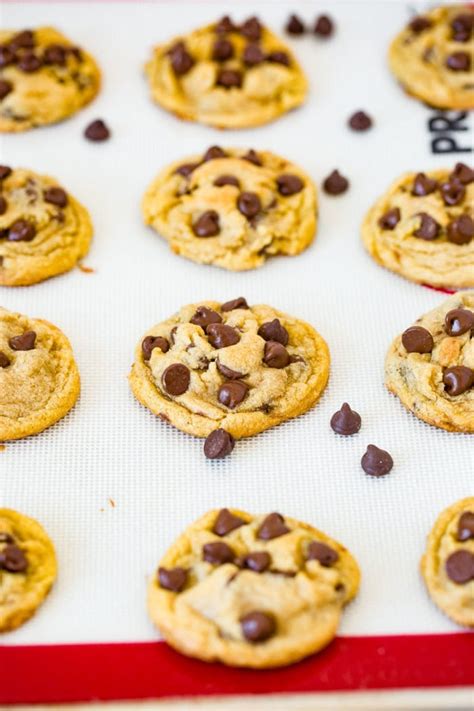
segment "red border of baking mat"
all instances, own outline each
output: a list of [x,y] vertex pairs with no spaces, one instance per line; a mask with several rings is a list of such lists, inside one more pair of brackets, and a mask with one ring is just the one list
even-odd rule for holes
[[162,642],[19,646],[0,646],[0,704],[72,702],[98,700],[106,701],[171,697],[276,693],[342,691],[431,687],[474,686],[474,634],[461,632],[452,634],[354,637],[338,637],[323,652],[293,666],[276,670],[257,671],[231,668],[216,664],[209,664],[182,656]]

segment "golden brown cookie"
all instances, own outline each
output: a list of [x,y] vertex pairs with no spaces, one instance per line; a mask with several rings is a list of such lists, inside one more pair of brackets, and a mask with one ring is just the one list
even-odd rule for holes
[[368,212],[362,225],[362,239],[366,248],[376,262],[412,281],[435,286],[460,288],[474,286],[474,225],[473,216],[474,194],[474,170],[459,162],[452,171],[444,169],[421,173],[407,173],[398,178]]
[[10,509],[0,509],[0,632],[10,631],[20,626],[32,616],[48,594],[56,576],[56,558],[53,544],[44,530],[37,521]]
[[397,35],[391,45],[389,53],[389,63],[393,73],[407,92],[431,106],[447,109],[467,109],[474,108],[474,86],[472,72],[472,61],[473,57],[472,36],[474,21],[474,12],[472,6],[456,4],[436,8],[412,19],[404,30]]
[[17,132],[60,121],[73,114],[91,101],[98,92],[100,85],[100,71],[93,57],[75,45],[58,31],[50,27],[42,27],[32,30],[18,31],[0,30],[0,132]]
[[223,429],[236,438],[251,436],[305,412],[314,405],[324,390],[329,374],[329,352],[325,340],[308,324],[266,305],[250,306],[242,297],[224,304],[209,300],[183,307],[177,314],[150,329],[138,344],[130,377],[130,384],[135,397],[149,409],[181,430],[200,437],[206,437],[216,429]]
[[474,497],[468,497],[453,504],[441,513],[428,537],[426,550],[421,562],[421,571],[431,598],[442,611],[458,624],[463,626],[474,627]]
[[24,169],[12,169],[6,166],[0,166],[0,285],[13,286],[30,285],[72,269],[88,251],[92,235],[92,224],[87,210],[73,197],[60,187],[55,179]]
[[316,229],[316,189],[309,176],[294,164],[269,152],[211,146],[204,155],[194,155],[174,163],[163,170],[150,186],[145,194],[142,207],[145,223],[151,226],[168,241],[173,251],[199,263],[212,264],[231,270],[245,270],[259,267],[271,256],[279,254],[294,255],[304,250],[313,240]]
[[387,354],[385,364],[385,383],[388,389],[399,397],[403,405],[420,419],[432,425],[450,431],[474,433],[474,291],[458,292],[421,318],[394,340]]
[[256,17],[250,18],[240,25],[236,25],[226,16],[218,22],[193,31],[154,48],[152,57],[145,67],[153,100],[164,108],[181,118],[211,125],[220,128],[240,128],[265,124],[303,103],[307,92],[307,81],[294,55],[283,41],[262,25]]
[[65,416],[74,405],[79,395],[80,387],[80,378],[69,341],[57,327],[44,320],[34,319],[0,308],[0,441],[17,439],[41,432]]
[[187,528],[162,558],[156,577],[149,582],[148,609],[151,618],[169,644],[182,653],[208,661],[219,661],[232,666],[264,668],[288,665],[322,649],[332,640],[336,633],[343,608],[358,592],[360,575],[358,566],[351,554],[339,543],[310,525],[276,513],[265,516],[255,516],[236,509],[209,512]]

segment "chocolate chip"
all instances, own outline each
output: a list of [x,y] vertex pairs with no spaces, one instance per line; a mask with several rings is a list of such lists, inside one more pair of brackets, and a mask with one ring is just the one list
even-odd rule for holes
[[474,238],[474,221],[469,215],[463,214],[451,221],[447,227],[447,240],[458,245],[467,244]]
[[428,29],[432,26],[432,22],[427,17],[421,16],[415,16],[411,21],[408,26],[415,34],[419,34],[424,31]]
[[300,177],[292,174],[283,174],[278,177],[276,181],[279,193],[284,196],[290,196],[294,194],[298,193],[304,188],[304,184]]
[[450,310],[446,315],[445,320],[445,329],[449,336],[459,336],[471,330],[474,326],[474,312],[463,308]]
[[218,389],[217,398],[220,403],[230,409],[233,409],[239,405],[246,397],[249,387],[246,383],[238,380],[234,380],[223,383]]
[[16,59],[15,53],[10,47],[6,46],[0,46],[0,68],[3,68],[14,63]]
[[268,613],[258,611],[254,611],[249,613],[240,619],[240,622],[243,635],[248,642],[255,643],[264,642],[275,634],[276,630],[276,622],[274,616]]
[[373,445],[368,445],[367,449],[361,460],[362,467],[367,475],[378,477],[388,474],[391,470],[393,466],[393,460],[391,456],[388,452]]
[[254,149],[249,149],[248,152],[241,158],[257,166],[262,166],[262,162],[258,154],[257,153]]
[[452,40],[460,42],[467,42],[471,37],[472,30],[474,25],[474,15],[461,13],[453,18],[450,23],[453,31]]
[[2,165],[0,165],[0,180],[3,180],[7,178],[12,173],[12,169],[8,166]]
[[8,533],[4,532],[0,532],[0,543],[11,543],[15,542],[13,536]]
[[266,341],[276,341],[285,346],[288,344],[289,338],[288,332],[282,325],[276,317],[273,321],[264,323],[258,330],[258,335]]
[[470,183],[474,181],[474,170],[465,164],[458,162],[455,167],[450,176],[450,179],[457,179],[461,183],[465,185]]
[[429,241],[433,240],[437,238],[441,229],[439,223],[436,222],[436,220],[426,213],[422,212],[417,215],[420,219],[420,225],[418,229],[413,232],[414,236]]
[[233,562],[235,555],[233,550],[226,543],[219,541],[207,543],[203,547],[203,559],[211,564],[218,565]]
[[339,559],[339,555],[336,550],[335,550],[326,544],[318,541],[313,541],[308,545],[307,552],[307,560],[317,560],[323,567],[330,567]]
[[246,299],[243,297],[239,297],[229,301],[222,304],[221,309],[224,312],[228,312],[237,309],[249,309]]
[[0,553],[0,568],[12,573],[20,573],[25,571],[28,566],[27,560],[22,550],[17,545],[7,545]]
[[425,328],[417,326],[413,326],[405,330],[401,339],[403,345],[408,353],[418,353],[420,354],[431,353],[434,347],[434,342],[431,333]]
[[219,216],[217,212],[213,210],[208,210],[202,214],[192,226],[193,231],[197,237],[212,237],[217,235],[220,231]]
[[186,48],[184,42],[180,41],[173,45],[168,52],[172,68],[175,74],[179,76],[185,75],[194,65],[194,60]]
[[462,394],[471,388],[474,384],[474,370],[465,366],[453,366],[444,370],[443,377],[443,382],[445,386],[445,391],[451,396],[457,396]]
[[418,173],[415,177],[412,189],[412,195],[417,196],[425,196],[435,191],[438,187],[438,182],[434,179],[429,178],[426,174],[422,173]]
[[292,14],[289,18],[285,27],[286,32],[292,35],[300,35],[304,34],[305,30],[305,25],[297,15]]
[[6,212],[8,208],[8,204],[6,200],[3,196],[0,196],[0,215],[2,215]]
[[387,230],[393,230],[401,219],[401,213],[399,207],[394,207],[382,215],[378,220],[378,224],[382,229]]
[[325,38],[329,37],[333,34],[334,30],[334,24],[330,17],[326,15],[320,15],[316,20],[314,27],[314,33],[319,36]]
[[218,428],[209,434],[204,443],[204,454],[209,459],[220,459],[230,455],[235,445],[235,441],[231,434],[222,428]]
[[184,394],[188,389],[190,382],[190,370],[183,364],[177,363],[169,366],[165,369],[162,375],[162,383],[164,388],[167,393],[173,396],[178,396]]
[[239,379],[245,376],[245,373],[237,372],[228,367],[221,364],[218,358],[216,360],[216,365],[217,369],[225,378],[230,380],[235,379]]
[[201,165],[201,163],[186,163],[188,164],[183,164],[176,169],[175,173],[180,175],[184,177],[189,177],[195,169]]
[[5,368],[9,366],[11,362],[10,360],[4,352],[0,351],[0,368]]
[[467,550],[458,550],[450,555],[447,559],[445,565],[447,575],[455,584],[465,584],[474,579],[474,554]]
[[448,56],[445,63],[447,68],[448,68],[452,71],[459,72],[466,72],[470,70],[471,64],[471,59],[469,54],[465,52],[455,52]]
[[212,59],[215,61],[225,61],[233,57],[234,53],[234,49],[233,45],[229,40],[225,39],[219,39],[215,41],[212,50]]
[[10,94],[13,89],[13,84],[9,81],[1,79],[0,82],[0,100],[2,100],[9,94]]
[[343,435],[351,435],[356,433],[360,430],[361,424],[361,417],[357,412],[352,410],[348,403],[343,403],[340,410],[334,413],[330,421],[330,425],[334,432]]
[[14,49],[32,49],[35,45],[35,40],[33,32],[30,30],[24,30],[14,36],[10,41],[10,46]]
[[267,552],[263,551],[261,552],[255,552],[247,554],[243,559],[243,566],[255,572],[261,573],[268,569],[271,563],[271,555]]
[[226,88],[241,87],[242,83],[242,73],[237,70],[228,69],[224,69],[218,72],[216,81],[217,85]]
[[466,511],[460,517],[458,522],[457,535],[457,539],[460,541],[465,541],[474,538],[474,512]]
[[178,593],[182,591],[186,584],[188,575],[188,571],[180,567],[168,569],[161,566],[158,571],[158,580],[161,587],[176,593]]
[[237,30],[238,29],[234,24],[229,16],[225,16],[215,24],[215,31],[220,34],[223,33],[229,33]]
[[257,17],[254,16],[247,19],[240,27],[240,34],[242,35],[251,41],[256,41],[260,40],[262,33],[262,26]]
[[17,63],[17,67],[22,71],[26,73],[31,73],[35,72],[41,68],[42,64],[42,60],[32,52],[28,52],[21,57]]
[[206,330],[210,344],[216,349],[225,348],[234,345],[240,341],[240,336],[238,330],[229,325],[220,323],[211,323]]
[[440,187],[440,190],[444,203],[449,206],[457,205],[464,199],[466,190],[464,186],[459,181],[455,180],[451,180],[442,184]]
[[84,132],[84,136],[89,140],[95,142],[101,142],[107,140],[110,136],[110,131],[106,124],[101,119],[97,119],[91,123],[87,126]]
[[290,362],[290,356],[287,350],[281,343],[274,341],[267,341],[265,344],[263,362],[270,367],[275,368],[285,368]]
[[57,187],[53,187],[46,189],[43,195],[45,201],[49,203],[53,204],[61,208],[65,208],[68,203],[68,196],[66,192],[61,188]]
[[23,219],[19,219],[13,223],[10,227],[8,231],[7,237],[8,241],[32,241],[36,234],[36,229],[33,223]]
[[242,56],[243,61],[246,65],[250,67],[255,66],[263,62],[265,58],[265,56],[263,52],[259,46],[255,44],[248,44],[244,49]]
[[151,359],[152,352],[155,348],[159,348],[165,354],[169,349],[170,345],[167,339],[163,337],[157,336],[146,336],[142,342],[142,351],[145,362]]
[[190,323],[200,326],[205,330],[208,325],[215,323],[222,323],[222,318],[216,311],[205,306],[199,306],[193,316],[190,320]]
[[250,192],[242,192],[239,196],[237,202],[237,206],[239,210],[243,215],[249,219],[253,217],[258,214],[261,210],[261,202],[259,197],[256,193]]
[[334,170],[323,182],[323,188],[325,192],[331,195],[338,195],[343,193],[348,190],[349,185],[349,181],[344,176],[340,174],[338,170]]
[[220,147],[216,145],[213,146],[209,147],[203,157],[203,162],[207,162],[211,160],[227,157],[227,153]]
[[240,188],[240,182],[235,176],[231,175],[224,175],[226,174],[220,176],[215,179],[213,184],[218,187],[229,185],[236,186],[234,187]]
[[66,48],[60,45],[56,44],[51,44],[46,47],[43,54],[43,60],[45,64],[49,64],[63,66],[66,64],[67,53]]
[[356,112],[350,117],[348,122],[351,129],[361,132],[361,131],[365,131],[371,128],[373,123],[371,118],[368,114],[361,110]]
[[266,55],[266,60],[273,63],[281,64],[285,66],[290,66],[290,59],[287,53],[282,51],[273,51]]
[[257,531],[257,538],[264,540],[270,540],[284,535],[291,530],[285,524],[284,518],[281,514],[274,512],[265,517]]
[[216,518],[212,531],[217,535],[221,537],[225,536],[234,530],[246,524],[246,521],[239,517],[233,514],[226,508],[220,510]]
[[18,351],[26,351],[34,349],[36,340],[36,333],[33,331],[27,331],[22,334],[17,336],[11,337],[9,340],[9,345],[13,350]]

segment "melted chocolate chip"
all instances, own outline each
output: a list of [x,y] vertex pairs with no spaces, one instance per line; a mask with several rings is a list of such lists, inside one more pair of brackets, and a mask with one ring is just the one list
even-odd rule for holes
[[2,215],[6,212],[8,208],[8,204],[6,200],[3,196],[0,196],[0,215]]
[[182,76],[189,72],[194,65],[194,60],[186,48],[184,42],[180,41],[173,46],[168,52],[172,68],[174,72],[177,76]]
[[205,561],[215,565],[219,565],[233,562],[235,555],[231,547],[225,543],[220,541],[216,541],[208,543],[203,546],[203,558]]
[[234,88],[240,88],[242,84],[242,73],[237,70],[227,69],[223,69],[218,73],[216,81],[217,85],[227,89]]
[[283,174],[278,177],[276,181],[279,193],[284,196],[290,196],[294,194],[298,193],[303,190],[304,184],[300,177],[295,175],[289,174]]
[[227,185],[231,185],[235,187],[240,188],[240,182],[235,176],[231,175],[224,175],[219,176],[215,179],[213,184],[218,187],[226,186]]
[[188,576],[188,571],[180,567],[169,569],[162,567],[160,567],[158,571],[158,580],[161,587],[176,593],[178,593],[182,591],[186,584]]
[[12,224],[8,230],[7,239],[14,242],[21,241],[29,241],[33,240],[36,234],[36,229],[33,223],[23,219],[19,219]]
[[460,517],[458,522],[457,535],[457,539],[460,541],[464,541],[469,540],[474,538],[474,512],[466,511]]
[[22,334],[17,336],[11,337],[8,342],[11,349],[17,351],[28,351],[34,349],[36,341],[36,333],[33,331],[27,331]]
[[262,162],[259,156],[255,150],[254,149],[250,149],[243,157],[242,155],[242,159],[252,163],[253,164],[257,166],[262,166]]
[[45,201],[49,203],[53,204],[61,208],[65,208],[68,203],[68,196],[66,192],[61,188],[57,187],[53,187],[46,189],[43,195]]
[[463,214],[453,219],[447,226],[447,240],[458,245],[468,244],[474,237],[474,221],[469,215]]
[[323,188],[326,193],[332,195],[338,195],[346,192],[349,186],[349,181],[344,176],[340,174],[338,170],[334,170],[323,182]]
[[18,68],[25,73],[32,73],[38,71],[41,67],[43,63],[41,58],[37,56],[32,52],[28,52],[21,57],[17,63]]
[[330,421],[330,425],[335,433],[347,436],[354,434],[360,430],[361,424],[361,417],[357,412],[352,410],[348,403],[344,403],[339,411],[335,412]]
[[427,17],[421,16],[415,16],[411,21],[408,26],[415,34],[419,34],[424,31],[428,29],[432,26],[432,22]]
[[471,330],[474,326],[474,312],[468,309],[458,308],[450,311],[446,314],[445,321],[445,329],[449,336],[459,336]]
[[434,347],[434,342],[431,333],[425,328],[417,326],[413,326],[405,330],[401,339],[403,345],[408,353],[417,353],[422,354],[427,353],[431,353]]
[[434,179],[429,178],[426,174],[422,173],[418,173],[415,177],[412,189],[412,195],[417,196],[425,196],[434,192],[438,187],[438,182]]
[[413,232],[414,236],[428,241],[434,240],[438,237],[441,228],[439,224],[436,220],[426,213],[422,212],[417,215],[420,219],[420,226]]
[[354,113],[349,119],[348,123],[350,128],[355,131],[362,132],[367,130],[371,128],[373,124],[371,117],[366,113],[361,110]]
[[474,24],[474,14],[461,13],[453,18],[450,24],[453,31],[452,40],[459,42],[466,42],[470,40]]
[[217,235],[220,231],[219,216],[217,212],[213,210],[208,210],[201,215],[193,224],[192,229],[196,236],[201,237],[212,237]]
[[206,439],[204,445],[204,453],[207,459],[220,459],[230,455],[235,445],[235,441],[231,434],[226,431],[226,430],[219,428],[210,433]]
[[285,66],[290,66],[290,59],[287,53],[283,51],[274,51],[266,54],[266,61],[273,63],[281,64]]
[[91,123],[87,126],[84,132],[84,136],[89,140],[93,142],[101,142],[107,140],[110,136],[110,131],[106,124],[101,119],[97,119]]
[[237,202],[237,206],[240,212],[248,219],[256,216],[261,210],[261,202],[259,197],[256,193],[250,192],[244,192],[239,195]]
[[66,48],[61,45],[57,44],[49,44],[45,49],[43,55],[43,60],[45,64],[64,66],[66,63],[67,53]]
[[455,179],[465,185],[469,184],[474,181],[474,170],[465,164],[458,162],[455,167],[450,176],[450,180]]
[[339,558],[338,552],[326,544],[318,541],[313,541],[308,545],[307,552],[307,560],[317,560],[323,567],[331,567]]
[[234,46],[229,40],[225,39],[219,39],[215,41],[212,50],[212,59],[219,62],[221,61],[225,61],[233,57],[234,53]]
[[453,366],[444,370],[443,377],[443,381],[446,393],[451,396],[457,396],[462,394],[471,388],[474,384],[474,370],[465,366]]
[[265,58],[265,56],[262,50],[258,45],[254,44],[248,44],[244,49],[242,56],[243,62],[249,67],[255,66],[263,62]]
[[11,573],[20,573],[25,571],[28,567],[28,563],[24,553],[19,547],[13,544],[8,544],[0,553],[0,569],[3,569]]
[[282,325],[276,317],[273,321],[264,323],[258,330],[258,335],[266,341],[276,341],[285,346],[288,344],[289,338],[288,332]]
[[471,67],[471,58],[469,54],[465,52],[456,52],[449,55],[446,59],[445,65],[452,71],[459,72],[468,72]]
[[207,162],[215,159],[224,158],[228,155],[222,148],[216,145],[212,145],[214,146],[209,147],[205,153],[203,157],[203,162]]
[[251,41],[256,41],[260,40],[262,33],[262,26],[257,17],[254,16],[249,18],[241,25],[240,30],[240,34],[246,38]]
[[156,337],[152,336],[148,336],[143,339],[142,344],[142,350],[143,356],[145,361],[148,361],[151,357],[152,352],[155,348],[159,348],[164,354],[170,349],[170,345],[167,339],[163,337],[159,336]]
[[0,68],[3,68],[12,64],[16,61],[16,56],[14,52],[10,47],[6,46],[0,46]]
[[0,351],[0,368],[5,368],[9,366],[11,362],[7,355],[4,352]]
[[218,389],[217,398],[220,403],[230,409],[233,409],[239,405],[246,397],[249,387],[246,383],[238,380],[234,380],[223,383]]
[[212,531],[217,535],[222,537],[225,536],[234,530],[247,523],[241,518],[233,514],[226,508],[220,510],[216,518]]
[[215,26],[215,31],[220,34],[231,33],[229,32],[237,31],[238,28],[236,27],[229,16],[224,16]]
[[10,81],[2,79],[0,81],[0,101],[10,94],[13,89],[13,85]]
[[178,363],[168,366],[163,372],[161,380],[164,388],[167,393],[173,396],[179,396],[183,394],[188,390],[190,382],[190,370],[183,364]]
[[183,164],[178,167],[175,171],[175,173],[180,175],[184,177],[189,177],[195,169],[201,165],[201,163],[186,163],[188,164]]
[[237,309],[249,309],[248,303],[244,297],[239,297],[229,301],[222,304],[221,309],[224,312],[228,312]]
[[440,190],[444,203],[449,206],[457,205],[464,199],[466,191],[465,187],[457,180],[452,180],[441,184]]
[[326,38],[331,36],[334,31],[334,24],[332,20],[329,16],[325,15],[321,15],[316,19],[313,32],[320,37]]
[[382,215],[378,220],[378,224],[382,229],[387,230],[393,230],[401,219],[401,213],[399,207],[394,207]]
[[272,368],[279,368],[277,369],[285,368],[291,361],[290,355],[286,349],[281,343],[274,341],[267,341],[265,344],[263,362],[268,366]]
[[240,373],[242,372],[235,371],[221,363],[217,357],[216,361],[216,365],[217,369],[225,378],[230,380],[235,379],[239,379],[245,376],[245,373]]
[[9,166],[1,165],[0,166],[0,180],[3,180],[10,176],[12,172],[12,170]]
[[300,35],[304,34],[305,30],[305,25],[297,15],[292,14],[289,18],[285,27],[286,32],[292,35]]
[[284,518],[281,514],[274,512],[265,517],[257,531],[257,538],[264,540],[271,540],[284,535],[291,530],[286,526]]
[[377,477],[383,476],[389,473],[393,466],[393,460],[391,456],[388,452],[373,445],[368,445],[367,449],[361,460],[362,467],[366,474]]
[[276,630],[276,622],[273,615],[259,611],[253,611],[241,618],[240,622],[243,635],[248,642],[255,643],[264,642],[275,634]]
[[225,348],[234,345],[240,341],[240,336],[238,331],[233,327],[226,324],[218,323],[211,323],[206,330],[210,344],[216,349]]
[[193,316],[190,320],[190,323],[197,325],[201,327],[205,330],[210,324],[221,323],[223,318],[214,310],[205,306],[199,306]]
[[18,49],[32,49],[35,45],[35,38],[33,32],[30,30],[25,30],[16,34],[10,41],[10,47],[15,50]]
[[447,559],[445,565],[446,572],[451,581],[457,584],[465,584],[474,579],[474,555],[472,552],[463,549],[452,553]]

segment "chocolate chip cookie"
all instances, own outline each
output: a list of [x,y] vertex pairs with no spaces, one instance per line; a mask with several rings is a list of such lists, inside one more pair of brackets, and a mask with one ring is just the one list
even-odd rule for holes
[[445,430],[470,433],[474,433],[474,290],[457,293],[419,319],[394,340],[387,354],[385,364],[385,383],[388,389],[399,397],[403,405],[420,419]]
[[468,497],[453,504],[441,513],[428,537],[426,550],[421,562],[421,571],[430,596],[437,606],[456,623],[463,626],[474,627],[474,497]]
[[186,306],[169,319],[151,328],[138,344],[130,376],[130,384],[135,397],[149,409],[181,430],[200,437],[206,437],[219,427],[236,438],[251,436],[307,411],[318,400],[326,385],[329,372],[329,352],[325,340],[308,324],[266,305],[249,306],[243,297],[222,304],[212,300]]
[[462,163],[457,163],[453,170],[437,170],[426,173],[408,173],[400,176],[368,212],[362,226],[362,239],[367,250],[378,263],[410,280],[435,286],[460,288],[474,286],[474,223],[473,216],[474,194],[474,170]]
[[179,117],[221,128],[243,128],[267,123],[303,103],[307,92],[307,81],[294,55],[284,42],[263,26],[256,17],[249,18],[240,25],[235,24],[228,16],[219,21],[155,47],[151,58],[145,67],[153,100]]
[[56,577],[56,559],[53,544],[44,530],[37,521],[10,509],[0,509],[0,632],[11,631],[26,622],[35,612],[47,595]]
[[92,224],[87,210],[54,179],[25,169],[13,169],[7,166],[0,166],[0,284],[9,286],[30,285],[70,270],[87,253],[92,235]]
[[360,574],[356,561],[342,545],[310,525],[276,513],[263,516],[255,516],[239,510],[222,509],[210,512],[188,527],[165,554],[156,575],[149,584],[148,607],[150,616],[169,644],[185,654],[208,661],[218,661],[235,666],[265,668],[291,664],[325,647],[335,636],[343,608],[358,592]]
[[213,264],[231,270],[246,270],[260,267],[267,258],[277,254],[294,255],[304,250],[312,241],[315,235],[317,206],[315,186],[307,174],[290,162],[267,151],[221,148],[213,145],[204,154],[191,156],[164,169],[151,185],[144,196],[142,209],[145,222],[167,239],[173,251],[198,263]]
[[34,30],[14,31],[0,30],[0,132],[17,132],[60,121],[73,114],[91,101],[98,92],[100,85],[100,71],[93,57],[77,46],[55,29],[50,27],[41,27]]
[[389,53],[389,63],[393,73],[407,92],[431,106],[447,109],[474,109],[474,84],[472,72],[472,36],[474,24],[474,12],[472,6],[456,4],[436,8],[411,20],[403,31],[398,34],[391,45]]
[[34,319],[0,308],[0,441],[19,439],[42,431],[66,415],[76,402],[80,389],[80,378],[69,341],[57,327],[44,320]]

